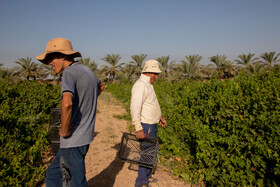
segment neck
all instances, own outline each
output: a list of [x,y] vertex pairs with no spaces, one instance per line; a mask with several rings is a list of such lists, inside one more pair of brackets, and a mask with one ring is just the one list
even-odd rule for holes
[[65,62],[64,60],[64,69],[71,65],[73,62],[74,64],[74,61],[70,61],[66,60]]
[[148,77],[149,77],[149,83],[152,84],[150,78],[151,80],[151,77],[149,73],[144,73],[142,74]]

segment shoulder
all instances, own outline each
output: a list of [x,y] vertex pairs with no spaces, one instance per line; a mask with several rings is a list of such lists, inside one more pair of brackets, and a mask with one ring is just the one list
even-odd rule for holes
[[133,88],[144,87],[142,88],[146,87],[146,85],[144,81],[140,79],[139,79],[134,83]]
[[65,79],[67,77],[71,77],[75,76],[73,69],[69,67],[68,67],[63,71],[62,75],[62,79]]
[[67,71],[75,71],[75,73],[78,69],[80,71],[81,70],[89,68],[90,67],[86,67],[88,66],[81,64],[80,62],[76,62],[72,64],[65,69]]
[[132,93],[141,93],[146,92],[147,88],[147,86],[144,81],[143,81],[140,79],[136,81],[132,88]]
[[91,74],[95,75],[94,74],[88,66],[84,65],[79,62],[76,62],[66,68],[63,73],[63,74],[67,73],[65,74],[71,74],[73,76],[80,77]]

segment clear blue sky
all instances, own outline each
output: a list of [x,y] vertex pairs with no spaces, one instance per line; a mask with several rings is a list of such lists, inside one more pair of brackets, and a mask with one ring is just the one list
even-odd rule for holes
[[208,57],[216,55],[225,55],[232,61],[242,54],[255,53],[256,57],[265,52],[275,51],[280,53],[280,0],[137,0],[46,0],[0,0],[0,62],[6,67],[12,67],[17,65],[13,62],[20,58],[31,57],[34,62],[38,62],[34,57],[43,52],[49,40],[58,37],[63,37],[72,41],[74,49],[81,52],[84,58],[88,57],[100,64],[104,64],[101,58],[108,54],[120,54],[122,58],[120,62],[127,62],[131,60],[131,55],[144,53],[148,55],[146,60],[163,56],[170,55],[170,61],[175,60],[178,64],[187,55],[198,54],[203,57],[201,63],[210,64]]

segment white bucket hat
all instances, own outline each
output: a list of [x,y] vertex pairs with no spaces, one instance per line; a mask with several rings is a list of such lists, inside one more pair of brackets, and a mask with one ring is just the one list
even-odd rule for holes
[[35,57],[37,59],[43,63],[45,64],[47,63],[45,60],[48,54],[54,53],[56,52],[61,53],[67,55],[72,55],[75,57],[81,57],[81,55],[79,52],[75,51],[73,51],[73,48],[71,43],[69,40],[62,38],[57,38],[50,40],[47,44],[45,52]]
[[149,60],[147,61],[146,61],[143,68],[142,73],[161,73],[161,71],[159,67],[159,62],[155,60]]

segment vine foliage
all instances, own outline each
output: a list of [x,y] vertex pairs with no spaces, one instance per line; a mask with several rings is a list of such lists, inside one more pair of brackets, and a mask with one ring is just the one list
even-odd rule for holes
[[41,84],[35,81],[24,81],[16,83],[12,83],[4,80],[0,82],[0,144],[1,148],[0,157],[0,186],[35,186],[38,182],[42,180],[46,169],[42,163],[42,159],[43,155],[46,151],[48,144],[46,137],[47,133],[46,123],[48,122],[50,110],[58,105],[60,99],[59,96],[59,86],[54,86],[50,84]]
[[[159,128],[158,136],[160,141],[160,160],[171,168],[172,175],[181,177],[193,184],[204,184],[212,186],[280,186],[280,125],[280,71],[278,66],[274,71],[252,76],[242,72],[239,76],[232,80],[221,81],[214,77],[209,82],[185,81],[175,83],[165,82],[158,82],[154,84],[154,87],[161,106],[162,112],[168,123],[165,129]],[[107,88],[111,92],[118,98],[129,106],[130,92],[132,85],[112,85]]]

